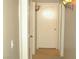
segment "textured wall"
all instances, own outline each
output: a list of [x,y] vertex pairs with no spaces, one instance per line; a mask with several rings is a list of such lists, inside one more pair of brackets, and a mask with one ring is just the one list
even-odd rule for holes
[[[4,59],[19,59],[19,40],[18,42],[19,38],[19,30],[18,26],[19,28],[18,21],[19,23],[18,19],[19,21],[18,17],[19,19],[18,14],[18,5],[19,1],[17,0],[4,0],[3,4],[4,2],[4,7],[2,8],[4,8],[3,12],[4,10],[3,14],[4,13],[3,17],[4,16],[3,24],[4,22],[3,26],[4,30],[3,29],[4,33],[3,32],[4,36],[3,45],[4,49],[3,47],[4,51],[3,50],[4,54]],[[14,46],[14,47],[12,50],[10,45],[11,44],[11,40],[13,40]]]

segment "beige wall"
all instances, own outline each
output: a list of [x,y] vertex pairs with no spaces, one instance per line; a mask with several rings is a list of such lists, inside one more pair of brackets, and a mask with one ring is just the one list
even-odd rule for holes
[[65,18],[66,16],[65,23],[65,55],[64,59],[76,59],[76,50],[75,52],[76,48],[76,37],[74,36],[76,36],[75,32],[76,26],[75,25],[76,21],[76,17],[74,16],[76,16],[75,11],[76,13],[75,8],[75,6],[73,10],[66,8],[66,14]]
[[[4,45],[3,43],[4,46],[4,52],[3,50],[4,54],[4,59],[19,59],[19,40],[18,42],[19,38],[19,34],[18,36],[19,32],[18,26],[19,28],[18,21],[19,20],[18,17],[19,19],[18,14],[18,5],[19,1],[17,0],[4,0],[4,8],[3,6],[4,10],[3,9],[4,13],[3,17],[4,15],[4,21],[3,19],[4,23],[3,21],[4,25],[3,23],[4,28],[3,26],[4,30],[4,34],[3,32],[4,36],[4,42],[3,40]],[[13,50],[12,48],[11,50],[10,43],[11,45],[11,40],[13,40],[14,46]]]

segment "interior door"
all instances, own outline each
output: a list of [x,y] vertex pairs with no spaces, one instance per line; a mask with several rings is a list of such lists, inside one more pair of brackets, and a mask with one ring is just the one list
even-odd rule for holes
[[30,43],[30,54],[34,54],[33,55],[35,54],[36,47],[35,43],[36,45],[35,40],[35,15],[36,17],[35,12],[35,2],[31,2],[30,8],[31,6],[30,11],[30,19],[29,23],[30,21],[29,27],[30,31],[29,29],[30,33],[29,32],[30,39],[29,37]]
[[37,48],[57,48],[58,36],[58,30],[57,32],[58,23],[57,25],[58,19],[58,4],[56,3],[38,3],[39,9],[37,12]]

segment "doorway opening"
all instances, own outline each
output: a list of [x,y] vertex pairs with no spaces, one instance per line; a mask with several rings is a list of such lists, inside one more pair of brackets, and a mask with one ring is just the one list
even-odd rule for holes
[[57,3],[53,3],[49,2],[51,3],[43,2],[34,2],[33,0],[30,6],[30,24],[29,28],[30,26],[29,30],[30,28],[30,34],[29,32],[30,36],[30,39],[29,37],[30,43],[30,55],[31,59],[44,59],[52,57],[57,57],[64,56],[64,11],[61,10],[64,9],[65,11],[64,6],[65,5]]
[[[18,3],[20,3],[19,16],[20,16],[19,21],[20,26],[19,27],[19,36],[20,40],[19,38],[20,42],[19,40],[20,46],[20,58],[23,59],[27,58],[26,54],[27,55],[28,53],[28,58],[31,59],[46,59],[46,58],[48,59],[54,57],[63,57],[64,55],[64,30],[65,14],[65,8],[63,4],[59,3],[59,1],[49,0],[45,1],[47,0],[38,0],[40,1],[32,0],[28,1],[30,2],[29,7],[29,16],[28,23],[29,21],[28,28],[28,40],[25,39],[27,39],[26,35],[27,37],[27,29],[25,25],[27,25],[27,21],[26,19],[27,13],[25,13],[26,11],[26,2],[24,5],[23,2],[27,1],[25,0],[26,1],[21,0],[23,1]],[[27,45],[28,43],[28,50],[26,50],[27,48],[26,44]]]
[[[36,15],[35,18],[36,16],[35,21],[36,21],[35,26],[36,24],[35,31],[36,32],[35,35],[31,38],[34,40],[33,42],[32,41],[33,45],[35,40],[36,45],[35,43],[35,46],[36,47],[35,51],[33,51],[33,56],[32,54],[33,58],[34,59],[38,58],[37,59],[40,57],[40,59],[42,55],[42,58],[46,58],[47,55],[47,57],[54,56],[60,56],[60,53],[58,49],[58,29],[57,31],[58,27],[58,4],[56,3],[38,3],[37,8],[38,8],[40,9],[35,11]],[[32,26],[34,27],[33,23]],[[32,31],[31,35],[33,33]],[[34,39],[33,38],[34,37],[36,38]],[[32,48],[33,49],[34,49],[34,47]],[[38,36],[36,37],[34,36]]]

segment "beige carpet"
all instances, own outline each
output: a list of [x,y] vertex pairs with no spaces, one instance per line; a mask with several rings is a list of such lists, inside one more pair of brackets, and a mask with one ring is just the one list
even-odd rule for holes
[[50,58],[51,59],[52,57],[56,57],[60,56],[60,54],[58,50],[54,48],[55,49],[51,48],[41,48],[37,50],[35,55],[32,56],[32,59],[49,59]]

